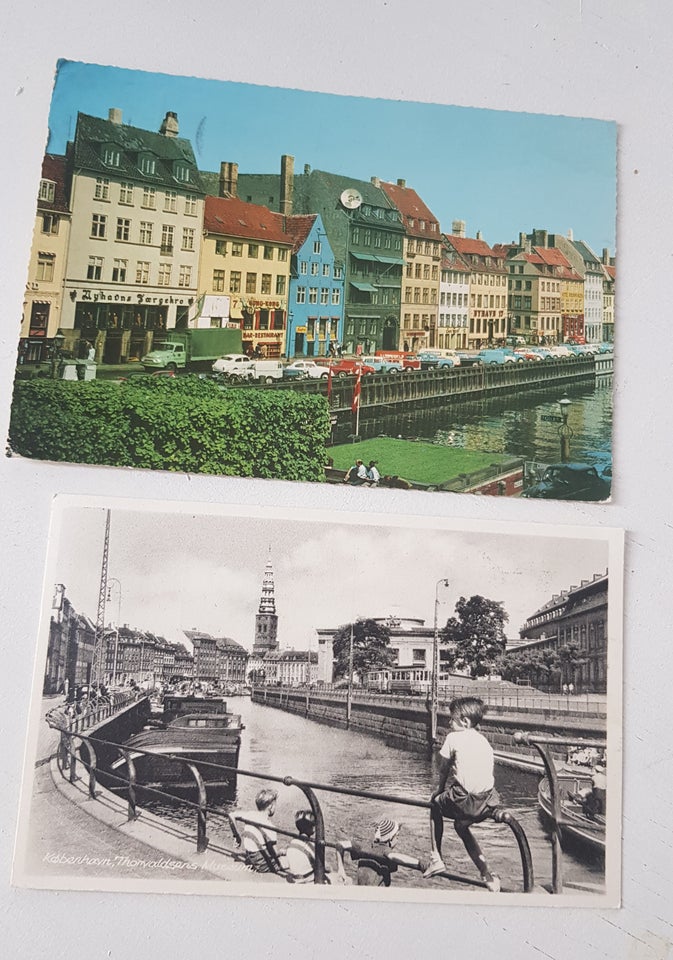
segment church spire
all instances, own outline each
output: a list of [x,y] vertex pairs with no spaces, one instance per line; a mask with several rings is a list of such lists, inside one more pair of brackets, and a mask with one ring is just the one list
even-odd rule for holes
[[258,611],[255,620],[255,635],[253,647],[253,656],[263,656],[267,653],[278,649],[277,632],[278,619],[276,611],[275,598],[275,588],[273,568],[271,557],[271,548],[264,570],[261,596]]

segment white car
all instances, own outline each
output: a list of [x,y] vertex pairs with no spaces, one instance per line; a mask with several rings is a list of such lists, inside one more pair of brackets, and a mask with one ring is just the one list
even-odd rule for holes
[[251,357],[244,354],[228,354],[216,360],[212,365],[212,371],[215,373],[235,373],[247,378],[254,367],[254,363]]
[[329,370],[325,366],[321,366],[310,360],[297,360],[284,367],[283,376],[288,378],[301,379],[309,378],[312,379],[328,379]]

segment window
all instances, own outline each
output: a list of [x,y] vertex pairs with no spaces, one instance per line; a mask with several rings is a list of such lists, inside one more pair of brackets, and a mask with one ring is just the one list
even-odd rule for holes
[[306,286],[298,286],[296,292],[296,302],[303,305],[306,301]]
[[381,242],[382,238],[380,233],[376,232],[374,236],[374,247],[380,248],[381,246]]
[[240,293],[241,287],[241,272],[237,271],[231,271],[230,276],[230,293]]
[[325,263],[323,264],[322,273],[323,277],[329,277],[331,273],[330,265],[329,263]]
[[354,227],[352,233],[352,241],[351,239],[352,244],[359,244],[359,227]]
[[95,183],[94,198],[101,200],[109,200],[109,179],[105,178],[97,178]]
[[156,189],[153,187],[143,187],[143,193],[142,206],[149,209],[156,209]]
[[248,244],[248,256],[251,258],[257,258],[258,256],[259,248],[259,244]]
[[182,250],[192,251],[194,250],[195,236],[195,228],[183,228],[182,237]]
[[159,263],[158,285],[163,286],[169,286],[171,282],[171,263]]
[[101,257],[90,256],[88,259],[87,276],[87,280],[100,280],[101,278],[103,262],[103,258]]
[[276,295],[280,296],[284,296],[286,292],[286,277],[283,275],[277,275],[276,280]]
[[166,191],[164,199],[164,212],[177,212],[177,192],[173,191]]
[[58,234],[59,216],[52,214],[44,214],[42,220],[42,233],[54,235]]
[[120,190],[119,201],[121,204],[132,205],[134,201],[133,190],[133,184],[129,183],[120,183]]
[[365,229],[363,233],[363,245],[367,246],[371,245],[371,230]]
[[329,288],[321,288],[320,293],[320,303],[326,306],[329,302]]
[[107,216],[93,213],[92,217],[91,234],[91,238],[104,238],[106,233]]
[[147,245],[152,244],[153,226],[152,222],[140,221],[140,226],[139,243]]
[[112,281],[122,283],[126,282],[127,264],[127,260],[118,259],[114,259],[113,262],[112,277]]
[[261,288],[260,292],[263,294],[271,294],[271,286],[272,278],[270,274],[262,274],[261,279]]
[[190,168],[186,164],[182,163],[177,163],[174,168],[175,172],[174,174],[176,179],[177,180],[183,183],[189,182],[191,178],[190,172]]
[[130,238],[130,220],[123,218],[117,218],[116,239],[122,241],[128,241]]
[[253,272],[247,272],[246,275],[246,287],[245,289],[248,294],[256,292],[257,278],[257,274]]
[[308,269],[306,261],[302,261],[300,264],[300,275],[306,275]]
[[55,256],[47,254],[42,254],[38,255],[36,278],[39,281],[53,281]]
[[311,265],[311,270],[310,272],[312,276],[318,276],[319,274],[319,264],[316,262],[312,262]]
[[321,242],[319,241],[314,241],[313,246],[313,253],[319,255],[321,252]]
[[191,265],[180,265],[179,269],[178,286],[181,287],[189,287],[191,284],[191,275],[192,269]]
[[213,270],[213,276],[212,287],[215,292],[223,292],[225,289],[225,270]]
[[278,248],[278,260],[282,262],[286,262],[288,255],[288,250],[284,248]]
[[145,155],[140,158],[139,166],[142,173],[148,175],[155,175],[156,171],[156,159],[153,157]]
[[118,148],[111,146],[107,146],[103,148],[103,161],[106,165],[118,167],[120,164],[120,152]]
[[335,264],[333,274],[334,279],[342,279],[343,277],[343,268],[340,266],[336,266]]
[[340,305],[340,294],[341,292],[339,288],[332,289],[331,298],[332,305]]
[[173,254],[174,236],[174,227],[171,225],[162,224],[161,249],[161,255]]
[[215,253],[219,255],[227,255],[227,240],[215,240]]
[[55,195],[55,182],[49,180],[41,179],[40,184],[38,198],[41,201],[50,203],[54,201]]
[[138,261],[136,268],[136,284],[149,284],[149,277],[150,263],[146,261]]
[[197,215],[197,195],[187,194],[185,197],[185,214],[188,215],[193,216]]
[[315,287],[311,287],[309,290],[309,301],[308,299],[309,304],[317,304],[317,299],[318,289]]
[[232,241],[232,256],[242,257],[243,253],[243,246],[242,242]]

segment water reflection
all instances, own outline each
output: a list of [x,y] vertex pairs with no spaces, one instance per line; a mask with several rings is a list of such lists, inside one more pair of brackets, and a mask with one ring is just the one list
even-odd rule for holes
[[[437,781],[436,760],[422,750],[415,752],[395,746],[367,734],[339,729],[239,698],[235,703],[246,725],[240,755],[240,768],[380,793],[428,799]],[[401,852],[427,860],[429,853],[429,815],[427,809],[359,799],[317,791],[325,819],[327,840],[356,837],[371,841],[374,822],[383,815],[397,819],[404,825],[398,846]],[[537,885],[551,883],[551,851],[548,832],[540,817],[536,797],[538,777],[499,765],[496,771],[496,784],[503,800],[525,828],[532,852]],[[519,854],[512,833],[504,826],[488,821],[477,828],[492,869],[503,878],[503,888],[521,890],[521,870]],[[564,858],[566,882],[602,884],[603,862],[579,851]],[[286,829],[292,829],[295,810],[306,806],[306,798],[298,788],[275,785],[280,796],[274,822]],[[477,879],[475,869],[451,828],[444,833],[447,869]],[[252,808],[256,792],[268,783],[240,775],[235,801],[220,800],[220,809]],[[416,872],[400,870],[393,882],[407,886],[447,889],[447,881],[437,878],[426,882]],[[195,811],[181,804],[170,805],[154,804],[153,809],[186,822],[195,830]],[[210,819],[209,831],[214,840],[233,850],[232,833],[224,820]]]

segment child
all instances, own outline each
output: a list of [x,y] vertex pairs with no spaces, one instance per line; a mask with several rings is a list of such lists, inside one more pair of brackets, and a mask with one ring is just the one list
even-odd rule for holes
[[438,789],[433,794],[431,800],[431,859],[423,875],[426,879],[442,873],[446,870],[441,854],[444,817],[454,820],[454,827],[489,891],[500,892],[500,880],[490,870],[477,841],[470,830],[471,825],[481,821],[491,814],[501,801],[494,787],[494,761],[492,748],[484,736],[476,729],[485,714],[485,705],[480,699],[468,697],[454,700],[450,707],[449,732],[440,751],[442,759]]
[[278,837],[276,831],[271,828],[270,821],[275,812],[277,797],[276,790],[263,789],[258,792],[255,799],[256,811],[244,812],[235,816],[243,821],[240,836],[244,852],[246,864],[256,872],[263,873],[283,873],[286,865],[284,857],[280,856],[277,850]]
[[311,810],[299,810],[295,815],[295,825],[300,837],[292,838],[286,850],[287,867],[288,871],[286,878],[290,883],[310,883],[314,881],[315,858],[315,850],[311,839],[315,830],[315,816]]
[[357,885],[384,886],[388,888],[391,884],[391,874],[397,870],[398,866],[419,866],[418,860],[402,854],[392,853],[402,826],[396,821],[385,818],[377,822],[375,826],[374,843],[382,846],[381,852],[362,847],[355,841],[342,841],[337,844],[338,875],[343,883],[350,883],[345,873],[343,856],[346,851],[353,861],[357,862]]

